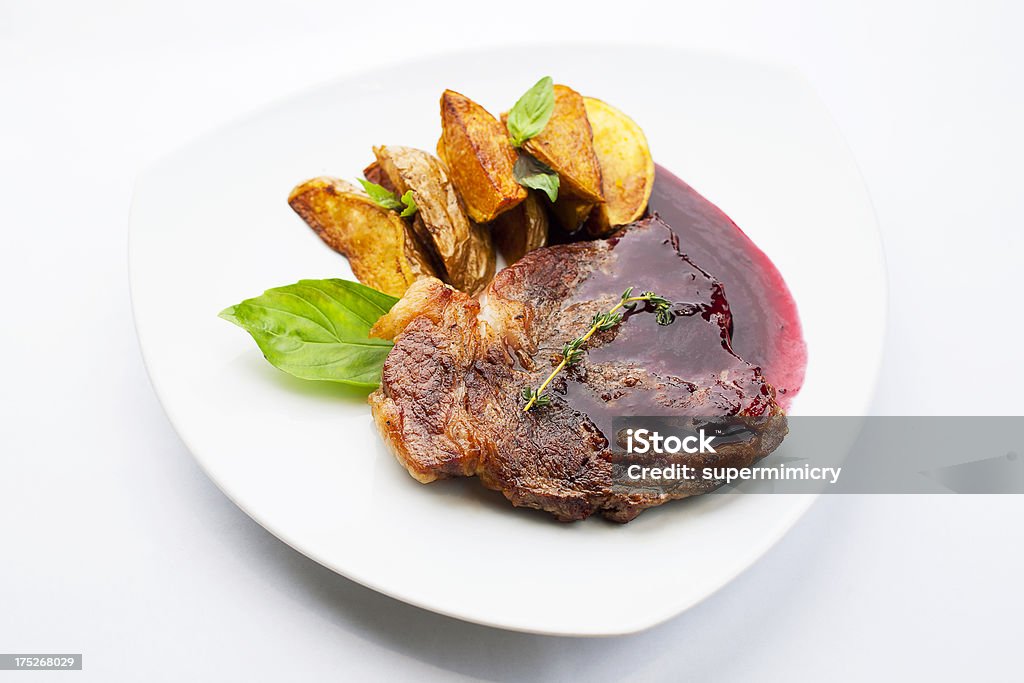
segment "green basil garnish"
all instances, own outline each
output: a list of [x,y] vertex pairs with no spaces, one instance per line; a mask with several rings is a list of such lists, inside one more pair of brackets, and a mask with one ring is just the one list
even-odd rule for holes
[[518,100],[509,112],[506,125],[510,136],[510,140],[513,146],[519,147],[527,140],[539,134],[548,122],[552,114],[555,103],[554,99],[553,82],[551,77],[547,76],[541,79]]
[[549,167],[531,156],[521,152],[513,168],[514,179],[521,185],[525,187],[542,191],[546,194],[552,203],[556,201],[560,185],[559,176]]
[[414,215],[418,211],[418,207],[412,195],[412,190],[408,190],[401,196],[400,200],[404,207],[399,215],[402,217],[409,217]]
[[221,312],[220,316],[249,332],[268,361],[277,368],[302,379],[329,381],[369,388],[378,386],[384,361],[393,345],[390,341],[368,337],[369,329],[383,314],[387,313],[398,299],[360,284],[340,279],[302,280],[295,284],[268,290],[260,296],[246,300]]
[[387,210],[400,211],[400,217],[408,217],[414,215],[418,209],[417,205],[412,195],[412,190],[408,190],[399,198],[393,193],[381,186],[361,178],[357,178],[368,195],[376,204]]

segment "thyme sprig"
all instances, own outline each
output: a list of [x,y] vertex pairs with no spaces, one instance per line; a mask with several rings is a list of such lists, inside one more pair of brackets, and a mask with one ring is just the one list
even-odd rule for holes
[[632,295],[634,288],[630,287],[623,292],[618,303],[607,312],[595,314],[590,328],[585,334],[564,344],[562,349],[560,362],[538,388],[524,387],[521,394],[526,403],[523,410],[527,412],[536,407],[543,407],[550,404],[550,397],[545,393],[545,389],[564,368],[579,363],[583,356],[583,346],[597,331],[606,331],[612,329],[622,321],[622,314],[616,312],[622,309],[633,311],[640,301],[653,307],[658,325],[671,324],[675,316],[671,309],[673,302],[650,291],[645,291],[637,297]]

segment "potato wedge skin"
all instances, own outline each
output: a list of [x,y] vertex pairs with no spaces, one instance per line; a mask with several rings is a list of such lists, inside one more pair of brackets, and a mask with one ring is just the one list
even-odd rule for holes
[[443,163],[433,155],[418,149],[396,146],[380,146],[373,149],[382,170],[401,195],[411,190],[418,208],[412,223],[419,244],[430,252],[438,277],[460,290],[472,294],[479,292],[493,278],[496,264],[494,247],[487,229],[469,219],[465,213],[458,195]]
[[594,211],[587,223],[587,231],[591,236],[600,237],[608,235],[620,226],[633,222],[642,216],[648,204],[655,178],[655,167],[646,138],[641,128],[623,112],[598,99],[585,97],[584,102],[593,133],[593,146],[601,168],[603,193],[605,202]]
[[492,237],[498,249],[510,266],[528,252],[546,245],[548,241],[549,225],[548,217],[542,202],[546,202],[547,198],[541,199],[534,193],[529,193],[526,199],[514,208],[502,214],[491,223]]
[[603,201],[600,165],[594,150],[591,127],[582,95],[565,85],[554,85],[555,105],[551,118],[539,134],[525,142],[522,148],[559,174],[561,185],[560,192],[595,203]]
[[293,189],[288,198],[288,203],[321,238],[330,247],[348,258],[354,275],[362,283],[393,296],[401,296],[412,282],[421,277],[433,275],[435,271],[416,244],[409,226],[395,213],[382,208],[353,185],[342,180],[328,177],[317,177],[300,184]]
[[513,174],[516,152],[509,142],[504,126],[480,105],[461,94],[447,89],[440,99],[442,134],[437,146],[438,155],[445,163],[470,219],[479,223],[490,222],[503,212],[508,210],[526,199],[526,190],[517,183]]

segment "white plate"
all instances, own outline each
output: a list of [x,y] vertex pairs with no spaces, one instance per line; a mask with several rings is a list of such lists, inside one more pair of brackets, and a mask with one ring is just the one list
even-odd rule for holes
[[445,86],[464,92],[497,113],[544,73],[623,108],[646,130],[655,158],[725,210],[777,264],[795,295],[803,319],[810,357],[806,384],[793,413],[855,415],[865,412],[877,376],[885,314],[884,270],[873,213],[853,160],[824,108],[800,78],[788,71],[715,57],[637,47],[516,48],[446,56],[387,69],[317,88],[208,135],[149,169],[138,181],[132,212],[130,250],[132,293],[139,337],[153,384],[174,425],[205,471],[234,502],[284,542],[342,575],[401,600],[458,618],[509,629],[551,634],[606,635],[639,631],[674,616],[715,591],[755,561],[796,521],[814,497],[773,495],[717,496],[663,506],[622,527],[596,520],[569,525],[554,523],[546,514],[516,509],[472,480],[421,485],[412,480],[383,447],[360,396],[338,386],[294,380],[266,364],[249,336],[216,316],[223,307],[300,278],[352,277],[345,261],[325,247],[285,203],[295,183],[321,173],[354,178],[371,158],[371,144],[394,143],[433,149],[439,133],[438,98]]

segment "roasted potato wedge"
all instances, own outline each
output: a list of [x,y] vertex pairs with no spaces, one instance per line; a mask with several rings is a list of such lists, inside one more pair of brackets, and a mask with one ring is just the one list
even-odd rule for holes
[[503,212],[522,202],[527,196],[526,190],[517,183],[513,174],[516,152],[509,142],[505,127],[480,105],[457,92],[446,90],[440,100],[442,134],[437,147],[438,155],[446,164],[451,179],[462,200],[469,218],[478,223],[490,222]]
[[574,234],[581,229],[599,205],[589,201],[570,196],[560,196],[552,206],[549,202],[550,211],[563,231],[568,234]]
[[600,237],[610,234],[618,227],[637,220],[645,211],[652,191],[655,175],[655,168],[645,135],[639,126],[621,111],[598,99],[585,97],[584,102],[593,134],[593,147],[601,168],[602,190],[605,202],[597,207],[591,215],[586,227],[589,234]]
[[401,296],[412,282],[421,277],[435,274],[427,256],[416,243],[410,226],[394,212],[381,208],[355,186],[342,180],[328,177],[317,177],[295,187],[289,195],[288,203],[318,235],[332,248],[348,258],[355,277],[362,283],[393,296]]
[[380,146],[373,149],[383,173],[390,179],[398,195],[411,190],[418,208],[412,222],[419,244],[431,252],[439,277],[460,290],[472,294],[476,293],[489,283],[495,273],[495,252],[488,230],[472,221],[466,216],[454,186],[443,163],[435,157],[421,150],[396,146]]
[[553,114],[540,134],[524,142],[523,149],[556,172],[560,178],[560,194],[566,194],[595,203],[603,201],[600,165],[594,151],[591,128],[582,96],[574,90],[564,85],[554,85],[555,104]]
[[528,252],[546,245],[548,240],[549,223],[547,215],[541,202],[548,200],[539,198],[535,193],[529,193],[526,199],[514,208],[500,215],[491,225],[493,239],[498,249],[509,265],[517,261]]

